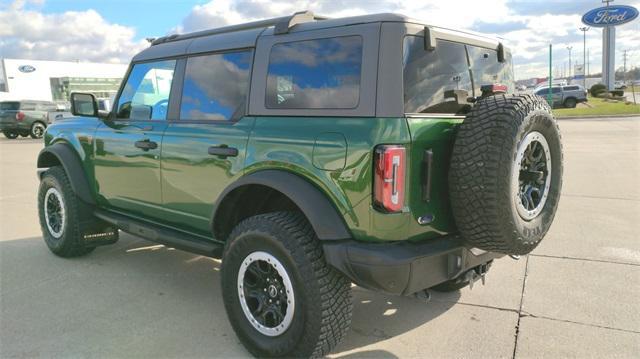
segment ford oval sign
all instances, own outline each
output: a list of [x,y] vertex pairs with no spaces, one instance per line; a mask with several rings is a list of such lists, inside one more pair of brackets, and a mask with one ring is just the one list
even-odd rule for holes
[[19,66],[18,69],[21,72],[26,73],[30,73],[35,71],[36,69],[34,66],[30,65],[21,65],[23,66]]
[[582,22],[587,25],[595,27],[600,27],[615,26],[627,23],[635,19],[639,13],[637,9],[631,6],[621,5],[612,5],[608,7],[602,7],[591,10],[582,16]]

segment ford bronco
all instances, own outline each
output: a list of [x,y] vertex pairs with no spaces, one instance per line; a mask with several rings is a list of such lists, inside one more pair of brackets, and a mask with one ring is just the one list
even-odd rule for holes
[[340,342],[351,324],[351,284],[394,295],[411,295],[429,290],[457,290],[484,276],[493,260],[505,255],[525,255],[534,249],[548,232],[558,204],[562,180],[562,148],[558,127],[545,100],[532,94],[515,94],[510,51],[499,41],[482,35],[435,27],[398,15],[388,13],[327,20],[303,11],[286,17],[160,38],[134,57],[110,112],[100,111],[92,94],[72,93],[72,118],[48,126],[37,164],[41,181],[37,203],[44,240],[53,253],[61,257],[84,256],[100,246],[116,242],[120,230],[192,253],[221,258],[222,296],[231,325],[244,345],[256,356],[307,357],[326,355]]

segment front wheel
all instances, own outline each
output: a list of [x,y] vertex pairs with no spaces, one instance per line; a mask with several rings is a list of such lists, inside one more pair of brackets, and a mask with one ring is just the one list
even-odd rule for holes
[[94,217],[91,208],[77,197],[63,168],[56,166],[47,170],[42,177],[38,194],[38,200],[39,218],[44,240],[51,252],[61,257],[75,257],[85,255],[93,251],[97,245],[101,245],[115,243],[118,238],[118,232]]
[[222,289],[227,314],[236,334],[251,353],[258,357],[319,357],[328,354],[341,340],[349,328],[352,308],[350,288],[350,282],[338,272],[326,264],[319,241],[310,225],[301,214],[289,212],[276,212],[254,216],[243,221],[232,231],[224,253],[222,267]]
[[577,103],[576,99],[573,98],[569,98],[565,100],[564,105],[567,108],[575,108],[577,104]]
[[43,123],[39,122],[34,122],[32,126],[31,125],[30,134],[31,138],[35,139],[39,139],[43,137],[44,133],[45,133],[46,127]]

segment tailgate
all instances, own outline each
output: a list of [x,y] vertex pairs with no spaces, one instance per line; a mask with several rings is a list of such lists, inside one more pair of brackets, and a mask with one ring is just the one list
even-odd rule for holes
[[17,111],[0,111],[0,124],[12,124],[16,123],[16,115]]
[[449,201],[448,176],[449,164],[457,127],[462,122],[464,118],[415,116],[406,118],[411,136],[411,145],[409,157],[411,171],[408,180],[408,187],[410,192],[408,196],[409,203],[412,213],[418,222],[432,221],[428,224],[435,230],[444,233],[456,232],[456,228],[454,223]]

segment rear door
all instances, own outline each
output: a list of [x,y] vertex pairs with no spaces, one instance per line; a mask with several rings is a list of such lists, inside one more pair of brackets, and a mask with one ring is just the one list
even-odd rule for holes
[[172,89],[176,60],[163,60],[134,64],[122,89],[115,109],[110,118],[100,125],[95,134],[95,170],[99,199],[109,207],[145,218],[159,218],[162,214],[160,159],[162,136],[167,126],[167,117]]
[[181,98],[179,102],[178,120],[171,122],[165,132],[162,145],[162,186],[164,217],[164,222],[173,222],[174,226],[206,235],[210,230],[210,223],[214,204],[221,192],[242,173],[248,138],[254,122],[253,118],[246,116],[250,77],[254,51],[247,49],[221,52],[194,55],[182,60],[179,66],[184,69],[184,78],[179,91]]

